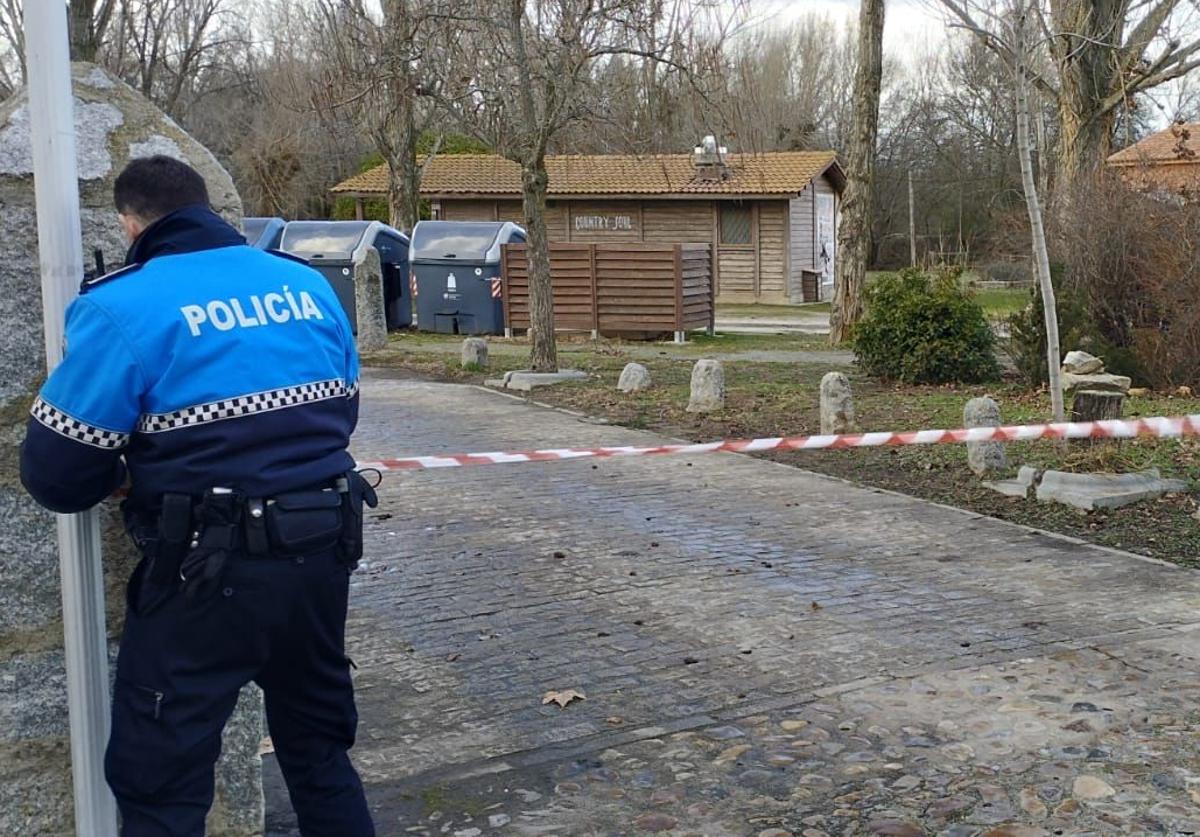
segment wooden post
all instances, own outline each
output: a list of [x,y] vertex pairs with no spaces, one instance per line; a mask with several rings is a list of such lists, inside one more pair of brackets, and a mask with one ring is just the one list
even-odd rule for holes
[[355,219],[361,221],[365,219],[365,207],[363,198],[360,196],[355,196]]
[[505,338],[511,338],[513,334],[511,318],[511,313],[509,273],[509,263],[513,245],[503,244],[501,248],[501,289],[502,309],[504,320]]
[[591,292],[592,324],[592,340],[598,340],[600,335],[600,317],[598,297],[598,276],[596,252],[596,244],[589,244],[589,264]]
[[711,337],[715,336],[715,307],[716,285],[716,260],[715,245],[708,245],[708,256],[710,273],[709,278],[709,317],[708,336]]
[[675,342],[680,344],[686,342],[684,319],[682,253],[682,245],[677,242],[674,246],[674,279],[675,301]]
[[910,267],[917,267],[917,251],[915,221],[915,206],[913,180],[911,168],[908,172],[908,197],[909,219],[910,259]]

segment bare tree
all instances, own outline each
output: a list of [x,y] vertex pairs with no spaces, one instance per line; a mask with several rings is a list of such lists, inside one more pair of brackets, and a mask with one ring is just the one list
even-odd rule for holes
[[613,97],[597,81],[601,70],[618,58],[654,62],[685,71],[671,49],[709,4],[674,0],[482,0],[471,5],[473,15],[455,43],[450,84],[443,98],[447,111],[463,132],[473,136],[520,166],[524,216],[528,238],[531,332],[531,367],[537,371],[554,371],[557,367],[546,216],[548,181],[545,159],[555,141],[570,127],[600,120]]
[[116,27],[104,58],[109,67],[170,115],[182,118],[185,94],[202,86],[210,55],[226,44],[231,32],[222,19],[227,10],[224,0],[122,0],[116,18]]
[[68,5],[71,60],[91,62],[96,61],[97,55],[118,0],[73,0]]
[[838,242],[834,295],[830,319],[830,340],[834,343],[846,342],[862,313],[862,293],[869,256],[873,198],[875,161],[882,77],[882,36],[884,21],[884,0],[860,0],[857,62],[853,94],[854,110],[853,131],[848,152],[847,184],[843,196]]
[[409,230],[420,217],[420,183],[424,166],[418,155],[419,140],[431,127],[435,111],[434,100],[444,82],[449,25],[458,17],[456,10],[462,4],[454,0],[383,0],[377,13],[358,0],[316,0],[314,22],[318,49],[326,69],[310,100],[319,112],[336,117],[346,114],[382,157],[389,171],[388,198],[391,224]]
[[[71,60],[94,62],[118,0],[74,0],[68,4],[68,18]],[[0,93],[9,93],[24,81],[25,54],[24,29],[22,22],[23,0],[0,0],[0,42],[11,55],[13,67],[0,60]]]
[[[1130,106],[1137,95],[1200,68],[1200,37],[1183,38],[1177,33],[1185,30],[1195,34],[1196,15],[1194,5],[1171,0],[1033,0],[1026,12],[1040,36],[1035,42],[1045,47],[1053,72],[1038,72],[1035,60],[1027,62],[1027,79],[1043,94],[1055,102],[1059,117],[1058,175],[1067,192],[1079,176],[1102,164],[1111,151],[1114,125],[1119,111]],[[958,22],[1013,66],[1012,41],[998,36],[992,23],[996,18],[995,9],[966,0],[940,0]]]
[[1056,299],[1050,270],[1045,231],[1033,169],[1029,119],[1029,84],[1030,24],[1027,0],[1012,0],[1011,18],[1010,22],[1016,107],[1017,143],[1025,199],[1029,215],[1033,246],[1034,262],[1043,302],[1043,314],[1046,329],[1048,376],[1054,421],[1064,421],[1065,415],[1060,373],[1061,356]]

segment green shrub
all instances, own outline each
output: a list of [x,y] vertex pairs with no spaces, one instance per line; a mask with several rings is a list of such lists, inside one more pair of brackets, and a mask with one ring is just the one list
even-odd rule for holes
[[994,351],[994,335],[983,310],[959,283],[959,271],[951,270],[934,275],[914,269],[907,269],[896,274],[886,274],[876,278],[865,293],[866,313],[854,331],[853,345],[860,365],[867,373],[880,379],[914,384],[973,383],[996,379],[1000,374]]
[[[1114,346],[1100,335],[1099,330],[1088,314],[1086,300],[1083,294],[1063,286],[1061,266],[1054,265],[1052,271],[1060,336],[1060,352],[1064,357],[1070,350],[1081,349],[1102,358],[1108,372],[1128,376],[1136,380],[1141,378],[1139,365],[1132,350]],[[1011,315],[1007,320],[1009,328],[1008,353],[1021,376],[1032,386],[1040,386],[1048,382],[1047,343],[1041,288],[1036,286],[1030,291],[1029,302],[1022,310]]]

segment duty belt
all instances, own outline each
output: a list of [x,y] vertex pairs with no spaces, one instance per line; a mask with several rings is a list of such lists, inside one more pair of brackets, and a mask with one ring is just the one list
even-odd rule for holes
[[336,545],[340,560],[355,568],[362,553],[362,505],[377,506],[377,497],[373,488],[358,472],[350,471],[321,487],[282,494],[272,498],[252,498],[228,489],[212,488],[198,499],[191,494],[164,494],[154,544],[142,544],[151,560],[148,578],[158,584],[186,583],[199,576],[217,578],[231,556],[265,557],[296,554]]

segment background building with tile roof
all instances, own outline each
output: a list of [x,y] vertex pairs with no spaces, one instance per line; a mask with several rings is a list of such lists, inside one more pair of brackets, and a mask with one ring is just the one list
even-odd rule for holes
[[1200,123],[1177,123],[1111,155],[1107,161],[1108,165],[1119,172],[1126,182],[1138,189],[1182,195],[1194,200],[1200,195]]
[[[714,164],[695,154],[647,155],[556,155],[545,159],[549,177],[547,223],[550,242],[710,243],[715,290],[720,301],[798,302],[828,299],[832,286],[838,203],[846,179],[832,151],[723,153]],[[496,155],[440,155],[431,160],[422,179],[421,196],[430,201],[434,217],[449,220],[523,220],[519,165]],[[388,172],[383,165],[347,179],[332,189],[336,196],[355,198],[361,211],[364,201],[386,196]]]

